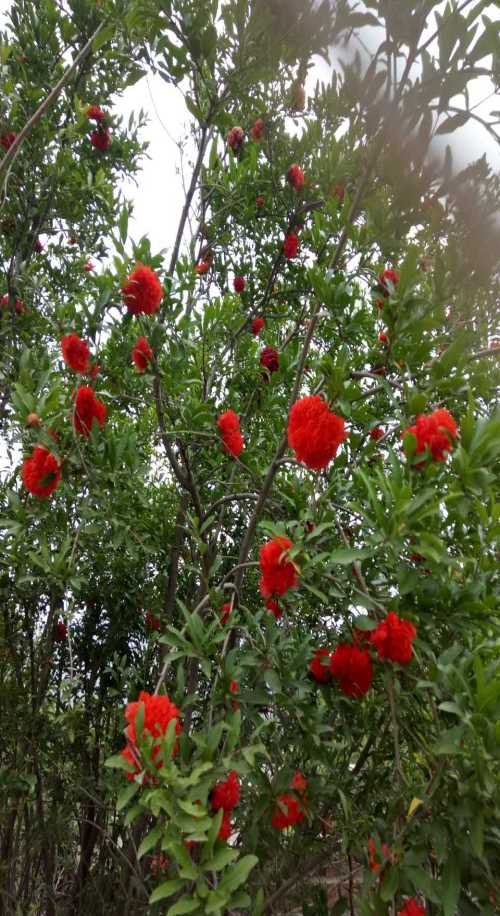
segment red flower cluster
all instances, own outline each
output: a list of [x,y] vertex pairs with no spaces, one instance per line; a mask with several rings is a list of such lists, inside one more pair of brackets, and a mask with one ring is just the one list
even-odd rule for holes
[[[377,873],[381,868],[382,864],[378,856],[376,844],[373,838],[371,836],[368,840],[368,862],[370,870],[374,873]],[[386,844],[382,842],[381,848],[381,852],[384,859],[390,860],[391,856],[391,848]],[[383,878],[383,874],[382,872],[381,878]]]
[[272,825],[275,829],[282,830],[299,823],[305,818],[305,812],[301,800],[290,794],[286,793],[278,796],[277,800],[278,806],[273,813],[271,821]]
[[142,373],[146,370],[153,357],[153,353],[146,338],[142,336],[137,339],[132,350],[132,360],[136,368],[137,372]]
[[200,276],[206,274],[210,268],[211,264],[211,258],[207,258],[199,262],[195,265],[195,269],[196,273]]
[[268,375],[279,370],[279,354],[274,348],[267,346],[261,351],[260,358],[260,365],[268,371],[262,375],[264,379],[268,381]]
[[25,460],[22,467],[22,477],[24,485],[30,493],[40,498],[44,498],[50,495],[57,487],[62,475],[61,466],[53,455],[43,446],[36,446],[30,458]]
[[262,575],[260,581],[260,591],[264,598],[284,595],[290,588],[295,587],[298,583],[297,571],[295,565],[288,559],[287,552],[292,546],[291,541],[284,537],[278,536],[268,542],[259,549],[259,561]]
[[[127,747],[120,753],[134,769],[127,772],[127,778],[132,781],[134,777],[141,769],[137,744],[136,723],[136,717],[141,705],[144,711],[144,720],[142,738],[148,735],[153,736],[152,756],[156,766],[159,770],[163,763],[160,748],[161,739],[166,734],[170,721],[175,720],[175,731],[177,735],[181,732],[180,713],[178,709],[167,696],[152,695],[142,690],[137,701],[129,703],[125,710],[125,718],[128,724],[126,731],[127,741]],[[174,745],[173,754],[177,749],[177,741]]]
[[96,105],[90,105],[86,111],[86,115],[89,120],[94,120],[100,122],[105,119],[106,116],[104,111],[100,107]]
[[[309,665],[309,669],[313,678],[319,683],[329,683],[332,677],[332,673],[330,669],[330,653],[328,649],[324,648],[320,648],[315,650],[313,658]],[[328,665],[323,663],[323,659],[328,659]]]
[[411,622],[401,619],[393,612],[389,612],[385,618],[370,635],[370,641],[374,645],[381,660],[385,659],[403,664],[409,663],[413,653],[412,643],[416,636],[416,629]]
[[385,345],[388,345],[389,342],[388,337],[385,333],[386,332],[380,332],[378,336],[378,340]]
[[246,285],[246,281],[244,277],[236,276],[233,281],[233,286],[236,293],[241,294],[245,289]]
[[425,916],[425,907],[421,906],[416,898],[410,898],[406,900],[403,909],[398,912],[398,916]]
[[163,294],[163,290],[157,275],[150,267],[138,263],[122,288],[123,300],[130,314],[135,315],[140,313],[149,315],[154,313],[159,309]]
[[390,269],[385,269],[380,273],[378,278],[379,284],[382,288],[382,293],[385,298],[390,297],[390,292],[388,284],[388,280],[395,287],[398,285],[400,277],[398,272],[394,270]]
[[240,423],[239,418],[234,411],[228,410],[218,418],[217,425],[221,434],[224,450],[229,454],[236,458],[239,456],[244,447],[244,442],[243,437],[240,431]]
[[[17,314],[23,314],[25,310],[25,305],[23,300],[15,297],[14,305],[14,309]],[[0,300],[0,304],[2,308],[7,308],[9,304],[9,294],[4,294]]]
[[260,195],[256,197],[256,204],[259,208],[263,207],[265,203],[265,199],[264,196]]
[[68,632],[67,627],[63,621],[59,620],[56,624],[54,629],[53,638],[55,642],[64,642],[67,638]]
[[239,802],[240,798],[240,785],[236,771],[231,771],[228,777],[225,781],[216,784],[211,793],[210,800],[212,811],[223,810],[223,817],[220,829],[218,835],[220,839],[226,840],[230,837],[232,830],[230,819],[230,813]]
[[447,409],[439,409],[428,415],[418,415],[414,425],[407,428],[405,432],[413,434],[416,438],[416,446],[415,455],[424,454],[427,448],[435,461],[442,461],[446,459],[447,453],[453,449],[454,445],[453,440],[457,438],[458,434],[456,423]]
[[233,609],[231,603],[232,602],[226,602],[221,606],[220,610],[221,620],[220,618],[221,625],[225,625],[227,622]]
[[373,428],[370,432],[370,438],[376,441],[383,437],[384,433],[384,431],[382,427],[377,426]]
[[262,118],[258,118],[253,125],[250,132],[253,140],[258,143],[262,140],[264,129],[264,122]]
[[63,356],[65,363],[74,371],[79,374],[86,373],[89,367],[90,351],[87,341],[83,340],[75,332],[62,337],[60,342]]
[[265,603],[267,610],[271,612],[277,621],[281,617],[283,612],[276,601],[272,598],[268,598]]
[[298,250],[299,245],[299,241],[297,236],[294,232],[289,232],[286,236],[283,245],[283,251],[286,258],[290,260],[296,257]]
[[304,173],[298,164],[292,164],[288,170],[287,175],[287,180],[292,187],[297,191],[301,189],[304,183],[305,179]]
[[0,137],[0,144],[6,151],[10,149],[17,137],[16,133],[12,131],[5,131]]
[[261,317],[257,317],[252,320],[251,328],[253,336],[258,336],[265,325],[265,320]]
[[91,133],[90,138],[92,146],[101,152],[107,151],[111,144],[111,137],[110,132],[99,124],[98,128]]
[[160,631],[161,627],[161,622],[160,618],[156,617],[149,609],[145,615],[145,623],[146,629],[150,632],[156,631]]
[[324,469],[336,455],[339,446],[347,436],[343,419],[330,411],[326,402],[319,395],[305,396],[296,402],[291,409],[288,424],[288,442],[295,452],[297,460],[301,461],[308,467],[315,470]]
[[244,133],[243,129],[239,126],[235,126],[228,131],[227,138],[227,142],[229,147],[236,153],[240,150],[244,140]]
[[291,783],[291,788],[298,792],[299,794],[304,795],[307,789],[308,781],[301,772],[299,769],[295,773]]
[[73,420],[76,431],[82,435],[88,437],[92,428],[93,422],[95,418],[101,430],[104,426],[107,412],[105,405],[96,397],[92,388],[88,386],[82,386],[77,389],[75,402],[75,406]]
[[341,691],[351,697],[360,698],[366,694],[372,682],[372,668],[370,656],[367,649],[362,649],[346,644],[339,644],[330,657],[330,669],[332,676],[338,680]]

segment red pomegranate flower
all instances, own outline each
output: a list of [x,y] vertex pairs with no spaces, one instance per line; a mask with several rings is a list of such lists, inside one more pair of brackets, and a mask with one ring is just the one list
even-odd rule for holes
[[411,622],[401,619],[393,612],[389,612],[386,617],[371,634],[371,641],[377,650],[379,659],[386,659],[403,664],[409,663],[413,653],[412,643],[416,636],[416,629]]
[[35,241],[34,246],[34,251],[37,253],[41,253],[44,249],[44,244],[38,237]]
[[227,138],[227,142],[231,149],[236,153],[240,150],[244,140],[244,133],[243,129],[239,126],[235,126],[228,131]]
[[404,908],[398,912],[398,916],[425,916],[425,907],[421,906],[416,898],[410,898],[405,901]]
[[246,285],[246,281],[244,277],[236,276],[233,281],[233,286],[236,293],[241,294],[245,289]]
[[313,678],[319,683],[328,683],[331,681],[332,675],[330,668],[330,661],[326,666],[323,662],[324,659],[330,659],[330,653],[328,649],[324,648],[320,648],[315,650],[313,658],[309,665],[309,669]]
[[345,644],[339,644],[331,656],[330,663],[330,669],[334,678],[338,679],[341,691],[351,697],[360,698],[365,695],[371,685],[372,677],[372,669],[370,657],[368,650]]
[[347,437],[344,420],[329,410],[327,403],[319,395],[305,396],[296,402],[291,408],[288,424],[288,443],[295,453],[297,460],[302,462],[308,467],[315,470],[324,469],[336,455],[340,445]]
[[204,274],[209,270],[211,265],[209,261],[203,260],[195,265],[195,269],[196,273],[200,276]]
[[267,370],[267,373],[263,373],[263,376],[267,381],[268,375],[279,370],[279,354],[274,348],[267,346],[261,351],[260,358],[260,365]]
[[95,264],[91,259],[88,259],[83,266],[83,270],[86,272],[90,272],[94,270],[96,265]]
[[161,622],[160,618],[156,617],[149,609],[145,616],[145,625],[147,630],[151,632],[155,631],[159,631],[161,628]]
[[301,771],[297,769],[291,782],[291,788],[298,792],[299,794],[304,795],[307,789],[308,781],[301,772]]
[[[15,298],[14,303],[14,309],[17,314],[23,314],[25,310],[25,305],[23,300],[19,298]],[[0,301],[1,308],[8,308],[9,304],[9,295],[5,293]]]
[[434,461],[441,461],[446,460],[447,454],[455,446],[453,440],[457,438],[458,434],[456,423],[447,409],[439,409],[428,415],[418,415],[414,425],[407,428],[405,432],[412,433],[416,438],[416,446],[415,455],[424,454],[428,447]]
[[298,250],[299,245],[299,241],[297,236],[294,232],[289,232],[286,236],[283,245],[283,251],[286,258],[290,260],[296,257]]
[[67,627],[63,621],[58,620],[54,629],[53,638],[55,642],[64,642],[67,638],[68,631]]
[[263,207],[265,203],[265,199],[264,196],[260,195],[256,197],[256,204],[258,208],[262,208]]
[[265,325],[265,320],[261,317],[257,317],[252,320],[251,328],[253,336],[258,336]]
[[277,797],[278,806],[273,813],[271,823],[274,828],[281,830],[299,823],[305,818],[305,812],[302,807],[301,803],[295,796],[285,793]]
[[[150,734],[153,738],[152,755],[155,765],[159,769],[163,764],[160,745],[161,738],[166,734],[170,721],[175,720],[175,732],[177,736],[181,732],[180,713],[177,707],[170,700],[167,695],[151,695],[145,691],[141,691],[138,700],[127,704],[125,711],[125,718],[128,724],[126,731],[127,741],[127,747],[121,752],[123,757],[133,766],[134,770],[127,772],[127,778],[131,780],[141,769],[137,745],[136,722],[136,717],[140,707],[142,706],[144,716],[142,738]],[[177,752],[177,742],[175,742],[172,754]]]
[[283,613],[282,609],[281,609],[276,601],[272,598],[268,598],[265,603],[266,608],[272,613],[276,620],[280,619]]
[[210,797],[211,810],[215,812],[221,808],[228,814],[239,802],[240,798],[240,785],[236,771],[232,770],[229,774],[228,778],[224,781],[217,783],[212,790]]
[[252,139],[257,143],[261,141],[263,136],[264,128],[264,122],[262,118],[258,118],[254,123],[250,131]]
[[163,294],[163,290],[157,275],[151,268],[138,262],[135,269],[129,276],[122,289],[122,298],[127,307],[129,313],[133,315],[140,314],[153,314],[159,309]]
[[226,452],[236,458],[239,456],[244,447],[244,442],[243,437],[240,431],[240,422],[238,417],[234,411],[228,410],[218,418],[217,424],[222,437],[223,447]]
[[288,170],[287,175],[287,180],[293,188],[297,191],[301,189],[304,183],[305,179],[304,173],[298,164],[292,164]]
[[263,597],[282,596],[291,588],[298,584],[298,579],[296,567],[288,558],[287,553],[293,545],[286,537],[278,536],[268,542],[259,549],[259,560],[262,576],[260,582],[260,590]]
[[147,369],[149,363],[152,361],[153,353],[146,338],[142,336],[136,340],[132,353],[132,360],[136,368],[137,372],[142,373]]
[[[368,847],[368,862],[370,870],[374,873],[376,873],[381,869],[382,863],[379,858],[376,844],[373,838],[369,837],[367,845]],[[391,848],[383,842],[380,847],[383,858],[387,860],[391,860]],[[380,877],[383,878],[383,872]]]
[[388,345],[389,342],[387,334],[384,332],[380,332],[378,336],[378,340],[385,345]]
[[69,367],[77,373],[86,373],[88,369],[90,357],[90,350],[86,341],[81,339],[77,333],[72,333],[62,337],[60,342],[64,360]]
[[90,138],[92,146],[101,152],[107,151],[111,144],[111,136],[109,131],[99,126],[96,130],[92,131]]
[[387,298],[391,295],[390,291],[387,280],[395,287],[398,285],[400,277],[398,272],[394,270],[390,269],[386,269],[379,273],[378,279],[379,283],[382,288],[382,295]]
[[5,131],[0,137],[0,144],[6,151],[10,149],[17,137],[16,133],[12,131]]
[[222,840],[227,841],[231,835],[232,831],[232,826],[230,820],[230,814],[224,811],[222,819],[221,826],[218,833],[218,838]]
[[87,371],[87,375],[92,379],[95,379],[99,373],[100,369],[100,365],[96,362],[95,362],[91,365],[90,365]]
[[370,438],[376,441],[377,441],[384,436],[384,431],[382,427],[377,426],[370,430]]
[[90,105],[86,111],[86,115],[89,120],[94,120],[98,122],[102,121],[106,117],[105,113],[99,106],[95,105]]
[[33,451],[32,455],[24,461],[22,468],[22,477],[24,485],[30,493],[40,498],[46,498],[55,490],[62,476],[61,467],[55,457],[43,446],[37,446]]
[[229,619],[233,609],[231,602],[225,602],[220,609],[220,619],[221,625],[225,625]]
[[76,396],[73,420],[75,431],[88,438],[95,418],[101,430],[104,426],[107,412],[105,405],[96,397],[92,388],[88,386],[82,386],[77,389]]

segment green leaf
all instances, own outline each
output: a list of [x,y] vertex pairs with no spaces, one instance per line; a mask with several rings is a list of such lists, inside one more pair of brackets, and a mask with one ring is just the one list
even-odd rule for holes
[[115,31],[115,24],[110,24],[104,27],[94,39],[92,46],[93,51],[97,51],[105,44],[113,38]]
[[145,836],[140,845],[137,854],[139,859],[156,845],[163,835],[163,825],[158,824]]
[[348,565],[355,561],[373,556],[374,550],[367,548],[360,549],[340,548],[333,551],[330,555],[330,562],[341,565]]
[[227,846],[218,851],[211,860],[204,865],[204,869],[208,871],[218,871],[226,867],[230,863],[237,859],[239,854],[237,850]]
[[117,811],[120,811],[124,808],[137,792],[139,789],[139,783],[133,783],[133,784],[122,789],[118,796],[116,804]]
[[465,111],[446,118],[446,119],[439,125],[435,132],[436,135],[449,133],[454,131],[465,125],[469,119],[469,113]]
[[380,887],[380,895],[382,900],[386,902],[393,898],[399,884],[399,871],[395,866],[391,865],[386,868],[384,872],[384,879]]
[[168,910],[167,916],[181,916],[184,914],[192,912],[200,906],[199,900],[191,897],[184,896]]
[[170,896],[182,889],[185,883],[182,879],[173,879],[164,882],[154,889],[149,899],[149,903],[153,904]]
[[232,893],[240,887],[247,879],[250,872],[258,862],[258,857],[254,855],[246,855],[225,875],[220,884],[220,890],[227,890]]
[[443,872],[442,887],[443,888],[442,897],[444,916],[455,916],[460,892],[460,871],[456,854],[451,849],[448,854],[448,858]]
[[457,725],[459,726],[454,726],[444,733],[438,738],[433,747],[433,752],[438,755],[450,755],[459,753],[460,749],[459,745],[465,730],[464,725]]

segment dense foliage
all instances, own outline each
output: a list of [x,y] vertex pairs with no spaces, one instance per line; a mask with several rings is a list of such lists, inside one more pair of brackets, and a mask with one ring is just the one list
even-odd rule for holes
[[[499,111],[484,116],[468,106],[468,84],[486,74],[498,90],[500,46],[488,2],[245,0],[13,0],[0,48],[0,292],[1,552],[0,563],[0,914],[266,913],[491,916],[500,911],[500,706],[498,584],[500,414],[495,404],[499,383],[499,178],[484,156],[458,173],[449,146],[440,157],[433,140],[468,123],[498,139]],[[149,71],[180,87],[192,118],[194,161],[174,247],[167,253],[128,236],[130,205],[119,191],[124,177],[140,176],[142,113],[125,125],[112,109],[117,97]],[[304,91],[315,54],[336,61],[331,83]],[[368,25],[380,40],[375,55],[354,54]]]

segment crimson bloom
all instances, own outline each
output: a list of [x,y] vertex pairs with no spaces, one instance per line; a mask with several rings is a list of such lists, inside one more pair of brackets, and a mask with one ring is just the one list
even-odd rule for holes
[[83,270],[86,272],[90,272],[95,269],[95,263],[90,259],[88,259],[83,266]]
[[297,236],[294,232],[289,232],[286,236],[283,245],[283,251],[286,258],[290,260],[296,257],[298,250],[299,245],[299,241]]
[[225,602],[220,609],[220,614],[221,616],[220,621],[222,625],[225,625],[229,619],[231,613],[233,609],[231,603],[232,602]]
[[394,270],[390,269],[386,269],[379,273],[378,280],[379,284],[382,288],[382,295],[387,298],[390,294],[389,286],[387,280],[395,287],[398,285],[400,277],[398,272]]
[[227,142],[230,147],[234,153],[238,152],[242,145],[244,140],[244,133],[243,129],[239,126],[235,126],[228,131],[227,138]]
[[149,609],[145,615],[145,625],[147,630],[151,632],[155,631],[159,631],[161,628],[161,622],[160,618],[156,617]]
[[132,350],[132,360],[136,368],[137,372],[142,373],[146,370],[153,357],[153,353],[146,338],[142,336],[137,339]]
[[216,784],[212,790],[210,797],[211,810],[215,812],[221,808],[228,814],[239,802],[240,798],[240,785],[236,771],[232,770],[227,779]]
[[224,812],[223,815],[221,825],[218,834],[218,838],[227,841],[232,833],[232,826],[230,820],[230,816],[228,812]]
[[42,241],[38,238],[35,240],[34,247],[34,251],[37,253],[41,253],[44,249],[44,245]]
[[264,206],[265,202],[265,200],[264,196],[260,195],[259,194],[256,198],[256,206],[260,208]]
[[251,328],[253,336],[258,336],[265,325],[265,320],[261,317],[257,317],[252,320]]
[[37,446],[33,451],[32,455],[24,461],[22,468],[22,477],[24,485],[30,493],[40,498],[47,498],[57,487],[62,475],[61,466],[53,455],[43,446]]
[[412,643],[416,636],[416,629],[410,621],[400,619],[392,610],[371,634],[371,641],[377,650],[379,659],[386,659],[403,664],[409,663],[413,653]]
[[377,426],[373,428],[370,432],[370,438],[376,441],[383,437],[384,433],[384,431],[382,427]]
[[111,136],[109,131],[100,126],[95,130],[91,132],[90,139],[92,146],[101,152],[107,151],[111,144]]
[[268,379],[267,373],[273,373],[279,370],[279,354],[274,348],[267,346],[261,351],[260,358],[260,365],[267,370],[266,374],[263,374],[265,379]]
[[282,830],[299,823],[305,818],[305,812],[300,801],[294,796],[286,793],[278,796],[277,800],[278,806],[273,813],[271,821],[272,825],[275,829]]
[[268,598],[265,603],[266,608],[272,613],[276,620],[280,619],[283,613],[282,609],[281,609],[276,601],[272,598]]
[[241,294],[245,289],[246,285],[246,281],[244,277],[236,276],[233,281],[233,286],[236,293]]
[[[369,837],[367,845],[368,847],[368,862],[370,870],[374,873],[377,873],[381,868],[382,864],[379,858],[375,841],[372,837]],[[381,845],[381,852],[384,859],[391,859],[391,849],[387,844],[383,843]],[[383,878],[383,874],[382,872],[381,878]]]
[[153,314],[159,309],[163,294],[163,290],[157,275],[151,268],[138,262],[135,269],[129,276],[122,289],[122,298],[127,307],[129,313],[133,315],[140,314]]
[[5,131],[0,137],[0,144],[6,151],[10,149],[17,137],[16,133],[12,131]]
[[295,453],[297,460],[301,461],[308,467],[315,470],[324,469],[336,455],[340,444],[344,441],[347,436],[343,419],[330,411],[326,402],[319,395],[305,396],[296,402],[291,408],[288,424],[288,442]]
[[304,183],[305,179],[304,172],[298,164],[292,164],[288,170],[287,175],[287,180],[292,187],[297,191],[301,189]]
[[320,648],[315,650],[313,658],[309,666],[309,670],[313,678],[319,683],[325,684],[330,682],[332,677],[332,673],[330,669],[330,662],[326,666],[323,662],[324,659],[330,659],[330,653],[328,649],[324,648]]
[[262,576],[260,582],[260,591],[264,598],[284,595],[288,590],[298,584],[297,567],[288,559],[287,552],[292,546],[291,541],[284,537],[278,536],[268,542],[259,549],[259,560]]
[[421,906],[416,898],[410,898],[405,901],[404,908],[398,912],[398,916],[425,916],[425,907]]
[[95,379],[99,373],[100,369],[100,365],[96,362],[92,363],[87,370],[87,374],[91,379]]
[[102,121],[106,117],[105,113],[99,106],[95,105],[90,105],[86,111],[86,115],[89,120],[94,120],[98,122]]
[[260,142],[262,140],[264,129],[264,122],[262,118],[258,118],[254,123],[250,131],[252,139],[256,142]]
[[67,627],[63,621],[58,620],[54,629],[53,637],[54,641],[59,642],[63,642],[66,640],[68,632]]
[[388,345],[389,342],[387,334],[384,333],[386,332],[380,332],[378,336],[378,338],[379,342],[384,343],[382,344]]
[[75,401],[75,406],[73,420],[75,431],[88,438],[95,418],[101,430],[104,426],[107,412],[106,406],[95,395],[93,389],[89,386],[82,386],[77,389]]
[[60,342],[63,356],[65,363],[74,371],[79,374],[86,373],[89,367],[90,351],[87,341],[83,340],[75,332],[62,337]]
[[244,442],[243,437],[240,431],[240,423],[239,418],[234,411],[228,410],[218,418],[217,424],[222,437],[223,447],[226,452],[236,458],[239,456],[244,447]]
[[442,461],[446,459],[447,453],[452,450],[455,444],[453,440],[457,438],[458,434],[456,423],[447,409],[439,409],[428,415],[418,415],[415,424],[407,428],[405,432],[414,434],[416,441],[415,455],[424,454],[428,447],[434,461]]
[[[132,780],[135,774],[141,770],[137,745],[136,719],[139,708],[143,707],[143,729],[141,737],[143,738],[149,735],[153,737],[152,756],[158,770],[163,764],[163,759],[160,752],[161,739],[166,735],[170,721],[175,720],[175,732],[177,736],[181,732],[180,713],[177,707],[172,703],[167,695],[151,695],[147,692],[141,690],[138,700],[127,704],[125,711],[125,718],[128,724],[126,730],[127,746],[120,754],[133,766],[134,770],[127,772],[127,778]],[[177,751],[177,742],[175,742],[172,754]]]
[[304,795],[307,789],[308,781],[301,772],[301,771],[297,769],[291,782],[291,788],[298,792],[299,794]]
[[210,268],[210,262],[203,260],[195,265],[195,270],[197,274],[201,276],[207,272]]
[[372,667],[369,653],[367,649],[362,649],[346,644],[339,644],[330,658],[330,671],[334,678],[338,679],[341,691],[351,697],[360,698],[366,694],[372,682]]
[[[25,310],[25,305],[23,300],[19,298],[15,298],[14,305],[14,309],[17,314],[23,314]],[[9,294],[4,294],[0,300],[0,304],[2,308],[7,308],[9,304]]]

